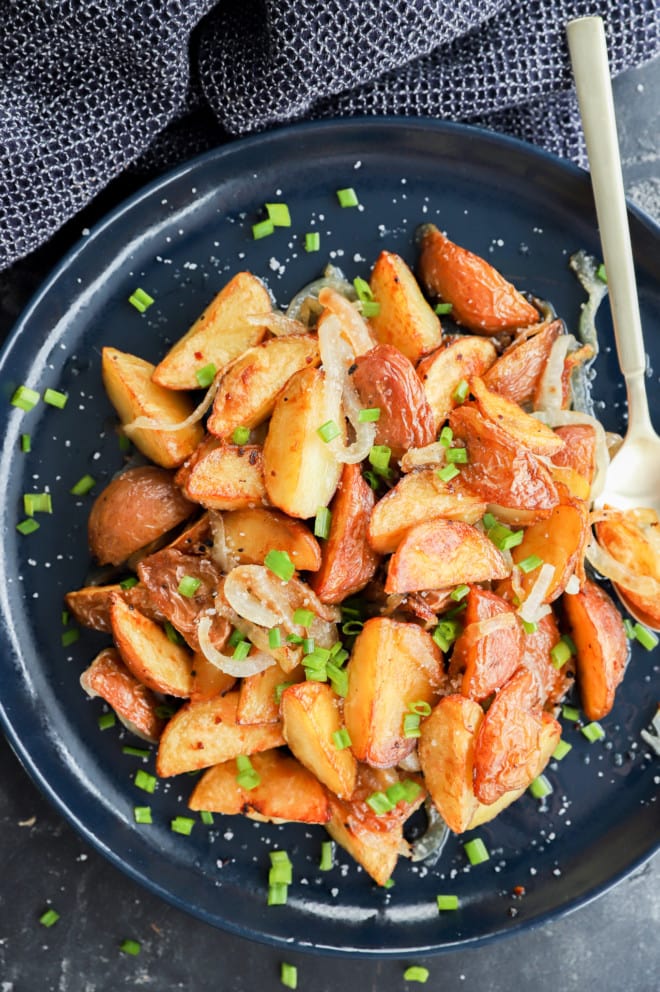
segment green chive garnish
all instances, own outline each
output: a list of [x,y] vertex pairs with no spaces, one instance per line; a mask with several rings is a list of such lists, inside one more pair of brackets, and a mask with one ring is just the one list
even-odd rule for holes
[[326,507],[319,507],[317,511],[314,523],[314,535],[319,538],[326,539],[329,537],[331,525],[332,517],[331,511]]
[[249,655],[251,648],[251,643],[247,640],[243,640],[236,645],[233,653],[232,658],[239,661],[245,660]]
[[572,745],[562,739],[560,739],[555,749],[552,754],[552,758],[556,760],[562,760],[572,749]]
[[293,576],[295,572],[295,566],[286,551],[276,550],[270,550],[264,559],[264,563],[269,570],[284,582],[288,582]]
[[651,651],[658,645],[659,641],[658,637],[647,628],[637,621],[634,625],[634,633],[637,640],[646,650]]
[[61,638],[61,643],[63,647],[68,647],[74,643],[79,639],[80,634],[79,630],[74,628],[75,629],[68,630],[62,633]]
[[316,252],[320,250],[320,236],[319,232],[308,232],[305,236],[305,252]]
[[416,738],[421,736],[420,721],[420,716],[415,713],[405,713],[403,719],[403,736],[406,738]]
[[261,783],[261,779],[258,773],[254,768],[249,757],[245,755],[239,755],[236,759],[237,774],[236,779],[238,785],[247,790],[255,789]]
[[538,799],[542,799],[553,792],[553,789],[551,784],[545,775],[541,774],[530,783],[529,787],[529,791],[534,798]]
[[248,443],[250,435],[250,429],[244,426],[240,426],[235,428],[232,433],[231,438],[233,443],[240,446]]
[[453,399],[460,404],[464,402],[468,395],[469,391],[469,384],[465,379],[461,379],[457,385],[453,393]]
[[370,450],[368,458],[371,465],[378,474],[386,477],[390,473],[389,465],[391,457],[391,448],[385,445],[375,445]]
[[482,839],[477,837],[472,839],[463,845],[470,864],[474,866],[489,860],[490,855]]
[[151,754],[151,750],[140,748],[128,745],[122,746],[122,753],[131,756],[142,758],[149,758]]
[[358,422],[364,423],[367,422],[376,422],[379,420],[381,412],[380,408],[363,408],[358,413]]
[[380,312],[381,307],[380,303],[374,300],[366,300],[361,302],[360,308],[363,317],[370,318],[378,316]]
[[141,950],[141,945],[138,941],[131,939],[125,939],[120,946],[120,951],[133,956],[139,955]]
[[228,639],[227,644],[230,647],[235,648],[238,644],[242,642],[246,639],[244,634],[238,628],[232,629],[232,631]]
[[270,220],[275,227],[291,227],[291,219],[288,204],[281,202],[276,203],[266,203],[265,206]]
[[274,650],[280,648],[282,641],[281,636],[281,632],[279,627],[274,627],[269,630],[268,635],[269,649]]
[[460,469],[454,464],[449,464],[436,471],[437,476],[444,482],[448,482],[460,474]]
[[70,490],[71,494],[78,496],[86,495],[96,484],[96,481],[90,474],[86,474],[78,480]]
[[39,529],[40,525],[34,518],[28,518],[16,525],[16,529],[23,535],[28,535]]
[[114,726],[116,722],[116,717],[114,712],[109,712],[101,714],[98,718],[97,722],[100,730],[105,730],[110,728]]
[[170,823],[170,827],[173,832],[188,836],[190,835],[195,824],[195,820],[191,818],[182,816],[176,816]]
[[439,911],[453,911],[459,909],[459,901],[457,895],[447,894],[441,894],[436,896],[437,907]]
[[430,972],[427,968],[419,966],[410,966],[405,971],[403,976],[405,981],[412,981],[420,983],[426,983],[429,977]]
[[456,602],[459,602],[466,597],[469,593],[470,589],[468,585],[463,584],[456,587],[450,594],[450,598]]
[[21,435],[20,443],[21,451],[24,453],[29,453],[31,450],[31,435],[25,433]]
[[169,641],[174,644],[183,644],[185,641],[169,620],[165,620],[164,627],[166,635]]
[[252,234],[255,241],[271,235],[274,233],[274,225],[271,219],[269,218],[252,225]]
[[40,398],[40,393],[21,384],[16,390],[10,400],[11,404],[27,412],[34,408]]
[[446,449],[446,459],[448,463],[466,464],[468,461],[467,449],[460,447]]
[[60,919],[60,914],[52,908],[50,908],[44,912],[39,919],[40,924],[47,928],[51,927]]
[[200,388],[206,388],[211,385],[217,372],[216,364],[210,363],[198,369],[195,373],[195,377]]
[[324,871],[328,871],[332,869],[334,865],[334,845],[332,841],[324,841],[321,845],[321,856],[319,864],[319,870]]
[[449,426],[445,426],[440,433],[439,440],[443,446],[449,448],[453,440],[453,430]]
[[383,791],[377,791],[368,796],[365,801],[370,807],[376,815],[380,816],[385,814],[393,809],[394,805]]
[[629,618],[625,618],[623,622],[624,628],[627,638],[632,640],[636,638],[635,630],[633,622]]
[[451,313],[453,308],[453,304],[448,302],[437,303],[434,309],[437,315],[442,315]]
[[329,420],[317,428],[317,432],[321,439],[327,444],[340,435],[340,430],[337,424],[333,420]]
[[144,313],[154,302],[154,298],[138,287],[129,298],[128,302],[136,308],[140,313]]
[[184,575],[178,584],[177,591],[183,596],[187,598],[193,597],[201,585],[201,580],[192,576]]
[[355,207],[359,203],[357,195],[353,188],[344,188],[336,191],[338,201],[341,207]]
[[326,667],[326,673],[328,678],[335,693],[343,698],[346,697],[348,690],[348,672],[332,662],[329,662]]
[[351,739],[348,731],[344,726],[342,728],[333,732],[332,736],[333,744],[337,750],[342,750],[351,746]]
[[32,516],[39,512],[52,513],[52,496],[48,493],[26,493],[23,497],[24,511],[27,516]]
[[292,866],[290,862],[277,862],[270,867],[269,876],[269,885],[281,884],[288,885],[292,883]]
[[268,906],[279,905],[285,905],[288,897],[288,885],[277,883],[269,886],[267,902]]
[[136,576],[130,576],[123,580],[119,584],[121,589],[126,591],[138,584],[138,580]]
[[276,685],[274,690],[275,700],[278,705],[280,704],[282,695],[285,690],[290,686],[296,684],[291,681],[286,681]]
[[583,734],[592,744],[602,739],[606,736],[603,727],[596,721],[594,721],[580,728]]
[[608,283],[606,271],[604,263],[601,263],[598,267],[596,273],[597,278],[602,282],[606,284]]
[[313,622],[315,618],[315,614],[310,610],[302,608],[298,608],[294,611],[293,618],[294,624],[304,627],[309,627]]
[[214,821],[213,815],[210,811],[202,810],[198,812],[201,820],[204,825],[213,825]]
[[569,705],[563,705],[562,710],[562,716],[569,721],[578,722],[580,718],[580,714],[578,709]]
[[374,299],[373,293],[369,284],[367,281],[360,277],[357,277],[352,281],[358,298],[361,302],[370,301]]
[[134,785],[147,793],[154,793],[157,785],[157,780],[155,776],[147,772],[142,769],[138,769],[135,774],[134,779]]
[[280,973],[280,980],[282,985],[288,988],[296,990],[297,986],[297,967],[291,964],[282,961]]
[[409,712],[420,716],[421,717],[426,717],[430,715],[432,711],[431,705],[427,702],[422,700],[419,700],[409,703],[408,708]]
[[551,661],[553,667],[558,670],[564,666],[571,656],[571,651],[569,646],[564,641],[560,640],[550,651]]
[[523,619],[522,623],[523,629],[526,634],[530,634],[535,633],[538,629],[538,623],[531,621],[524,621]]
[[543,559],[536,555],[535,553],[518,562],[518,567],[526,574],[540,567],[543,563]]
[[134,806],[134,819],[137,824],[150,824],[153,823],[151,807],[147,806]]
[[44,392],[43,398],[45,403],[62,410],[66,405],[68,398],[67,394],[61,392],[50,388],[47,388]]

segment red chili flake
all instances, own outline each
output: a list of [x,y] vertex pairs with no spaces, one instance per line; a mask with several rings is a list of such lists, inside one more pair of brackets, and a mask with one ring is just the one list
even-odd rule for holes
[[521,897],[526,894],[526,890],[524,886],[520,885],[516,885],[512,890],[512,894],[516,897]]

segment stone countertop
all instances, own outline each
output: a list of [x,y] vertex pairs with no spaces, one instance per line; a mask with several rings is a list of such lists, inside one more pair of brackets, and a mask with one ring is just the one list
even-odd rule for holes
[[[353,960],[282,951],[231,936],[189,917],[138,886],[91,849],[45,800],[25,774],[0,733],[0,992],[108,992],[119,988],[203,992],[237,992],[257,988],[265,992],[282,988],[278,977],[281,960],[298,965],[298,989],[313,992],[360,989],[384,992],[417,987],[403,981],[403,972],[410,963],[427,965],[431,974],[427,989],[508,991],[513,985],[538,992],[571,992],[596,987],[605,992],[656,992],[660,970],[660,946],[657,937],[660,914],[660,859],[654,859],[603,896],[566,917],[489,944],[425,959]],[[627,191],[632,202],[660,221],[660,60],[617,79],[615,93]],[[0,334],[5,335],[34,289],[87,222],[77,217],[50,244],[0,276]],[[98,216],[135,186],[135,179],[115,185],[95,206]],[[41,926],[38,918],[51,901],[61,918],[50,930]],[[118,947],[126,937],[141,941],[142,950],[137,958],[121,953]]]

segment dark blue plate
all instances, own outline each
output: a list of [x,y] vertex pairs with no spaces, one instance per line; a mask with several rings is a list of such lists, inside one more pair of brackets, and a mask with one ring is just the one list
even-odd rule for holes
[[[494,262],[519,286],[551,301],[573,327],[584,295],[568,269],[568,256],[580,247],[599,252],[589,182],[584,173],[524,144],[482,131],[427,121],[370,119],[307,125],[258,136],[202,156],[134,197],[88,235],[56,270],[19,322],[0,360],[3,532],[1,602],[4,647],[0,661],[0,714],[10,741],[31,776],[81,834],[130,875],[183,909],[237,934],[284,945],[357,954],[427,952],[492,938],[576,907],[609,887],[651,854],[658,839],[657,770],[639,735],[656,710],[658,656],[635,646],[627,677],[605,726],[606,741],[590,745],[573,725],[564,729],[573,751],[547,772],[554,789],[544,808],[528,795],[479,832],[490,852],[490,861],[470,869],[460,839],[451,839],[436,868],[400,862],[391,891],[379,890],[341,850],[330,873],[317,871],[323,828],[265,825],[219,816],[211,827],[198,822],[189,838],[170,831],[170,819],[185,813],[193,777],[160,782],[153,797],[134,787],[135,770],[154,763],[122,753],[122,745],[139,743],[122,730],[99,730],[100,701],[88,701],[78,684],[79,674],[107,639],[85,631],[70,647],[62,646],[62,596],[83,584],[89,566],[85,523],[93,496],[76,499],[69,489],[86,472],[98,479],[97,491],[122,463],[112,410],[103,393],[99,349],[106,343],[154,360],[181,334],[231,275],[246,267],[266,279],[280,305],[332,260],[351,277],[366,276],[380,249],[390,248],[413,261],[415,227],[434,220],[455,239]],[[660,241],[658,229],[640,215],[632,216],[632,231],[651,369],[660,367]],[[599,320],[603,347],[594,390],[606,427],[623,429],[625,395],[612,351],[608,314]],[[268,850],[284,846],[291,854],[295,874],[286,907],[266,907]],[[266,200],[287,201],[294,225],[258,242],[250,229]],[[27,414],[7,402],[20,382],[41,391],[48,386],[70,394],[63,411],[41,403]],[[54,513],[39,516],[40,530],[26,537],[17,533],[24,491],[51,491]],[[126,301],[137,286],[151,294],[156,301],[143,317]],[[439,916],[434,900],[437,893],[457,893],[462,908]],[[354,186],[362,206],[341,209],[334,192]],[[132,808],[152,805],[154,825],[135,825]],[[321,252],[306,254],[302,242],[307,231],[320,232]],[[20,452],[20,433],[32,434],[32,452]],[[512,899],[512,889],[522,884],[525,897]],[[657,387],[650,398],[659,421]]]

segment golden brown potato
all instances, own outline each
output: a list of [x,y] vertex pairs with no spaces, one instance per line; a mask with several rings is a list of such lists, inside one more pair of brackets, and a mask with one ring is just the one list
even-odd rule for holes
[[452,317],[460,324],[481,334],[494,334],[531,325],[538,321],[539,313],[497,270],[482,258],[452,242],[432,224],[427,224],[421,232],[419,268],[420,280],[430,295],[440,297],[452,305]]
[[151,691],[136,678],[123,663],[116,648],[106,648],[99,653],[88,668],[82,673],[80,680],[82,687],[90,697],[98,696],[110,705],[120,719],[127,727],[143,739],[154,742],[160,738],[165,723],[158,715],[159,702]]
[[[657,551],[660,528],[657,517],[653,518],[649,511],[641,511],[645,515],[617,512],[610,510],[606,519],[598,522],[595,530],[601,547],[634,576],[647,576],[660,582],[660,558]],[[660,601],[657,596],[641,594],[633,591],[618,582],[617,589],[631,605],[636,615],[651,627],[660,627]]]
[[240,686],[240,694],[237,718],[238,724],[260,724],[277,723],[280,718],[280,707],[276,695],[276,688],[284,683],[298,683],[305,678],[304,670],[301,665],[286,674],[280,666],[276,664],[259,673],[242,679]]
[[454,395],[457,387],[462,380],[469,382],[473,376],[482,375],[492,366],[496,359],[497,353],[493,343],[487,338],[464,336],[451,339],[419,363],[416,370],[419,377],[423,384],[426,396],[434,415],[434,426],[437,433],[457,403]]
[[535,455],[523,448],[496,424],[484,419],[473,406],[464,405],[455,409],[450,415],[450,424],[456,441],[462,442],[467,449],[468,462],[460,468],[463,481],[476,495],[491,503],[510,509],[533,510],[539,520],[548,517],[551,511],[559,502],[558,491],[547,468]]
[[[524,636],[519,622],[514,613],[512,606],[499,596],[473,585],[467,597],[467,606],[463,615],[464,629],[455,642],[451,666],[451,674],[463,673],[461,689],[463,695],[481,702],[505,684],[521,663]],[[510,614],[514,621],[510,626],[494,627],[490,633],[474,625],[504,614]]]
[[628,658],[628,644],[621,616],[612,600],[604,590],[594,582],[587,581],[576,595],[565,595],[563,605],[577,651],[576,657],[577,675],[583,709],[589,720],[599,720],[612,710],[616,689],[623,679]]
[[521,664],[531,671],[537,683],[540,701],[546,708],[550,709],[561,701],[572,685],[575,671],[572,657],[559,670],[553,666],[550,652],[560,640],[560,635],[554,615],[550,613],[538,620],[534,632],[524,634],[522,638],[522,653]]
[[456,694],[443,697],[428,718],[422,722],[419,743],[419,757],[426,784],[433,802],[450,829],[456,833],[460,833],[467,829],[478,807],[478,802],[473,791],[473,760],[475,739],[484,717],[483,710],[478,703],[461,695]]
[[378,557],[367,542],[367,530],[375,499],[373,491],[363,478],[359,464],[345,464],[337,491],[331,503],[331,523],[329,537],[323,542],[321,567],[309,580],[309,584],[321,601],[334,604],[363,589],[374,575],[378,562]]
[[215,397],[212,411],[207,423],[207,429],[211,434],[228,439],[236,428],[243,426],[251,429],[259,425],[271,415],[278,395],[295,372],[310,366],[317,366],[320,362],[318,343],[315,335],[307,334],[270,339],[247,350],[228,367],[221,380]]
[[380,554],[386,554],[394,551],[411,528],[431,517],[441,517],[473,524],[482,518],[487,509],[487,503],[474,496],[463,484],[460,475],[446,483],[441,480],[434,469],[420,469],[403,476],[394,488],[376,503],[370,517],[368,527],[368,541],[372,548]]
[[140,466],[126,471],[112,480],[98,496],[93,504],[88,521],[88,530],[90,550],[100,563],[119,565],[140,549],[160,538],[192,514],[194,508],[175,483],[172,473],[155,466]]
[[254,788],[247,789],[237,782],[237,769],[235,760],[229,760],[208,769],[197,784],[189,800],[189,807],[194,810],[203,810],[231,815],[256,813],[266,819],[310,823],[327,823],[330,817],[330,805],[324,787],[293,757],[276,748],[252,755],[251,763],[261,782]]
[[474,376],[470,381],[470,390],[475,398],[479,410],[483,417],[495,423],[515,441],[534,453],[551,457],[563,448],[564,442],[554,431],[533,417],[525,413],[519,405],[489,389],[481,378]]
[[572,424],[555,428],[555,433],[564,441],[564,445],[561,449],[551,456],[553,464],[557,466],[572,468],[584,478],[590,486],[593,481],[596,470],[596,463],[595,454],[597,445],[595,428],[589,424]]
[[210,509],[221,510],[231,510],[246,509],[267,503],[264,475],[263,449],[257,445],[239,446],[220,442],[213,445],[205,444],[198,458],[193,459],[189,468],[177,478],[188,498]]
[[383,251],[379,256],[372,272],[370,286],[375,299],[380,305],[379,312],[370,319],[370,325],[377,339],[384,344],[392,345],[413,362],[439,345],[441,336],[440,321],[425,299],[413,274],[402,258],[394,253]]
[[[554,566],[554,573],[549,587],[543,600],[544,603],[554,602],[564,590],[568,581],[583,561],[585,548],[589,537],[588,508],[585,503],[565,502],[554,508],[547,519],[533,524],[526,528],[522,542],[512,550],[512,557],[515,565],[532,555],[537,555],[545,563]],[[538,577],[538,570],[534,569],[526,574],[521,573],[519,579],[526,598]]]
[[[218,695],[223,695],[231,690],[236,684],[236,678],[225,673],[210,662],[201,651],[196,651],[193,658],[192,683],[190,698],[191,702],[201,701],[211,699]],[[227,634],[231,633],[229,624]]]
[[343,415],[325,387],[325,373],[315,368],[308,368],[293,375],[278,398],[272,416],[264,448],[264,471],[265,485],[270,502],[291,516],[306,519],[315,516],[319,507],[327,506],[334,493],[340,478],[341,468],[329,445],[318,435],[318,429],[331,420],[341,431],[345,430]]
[[259,343],[265,334],[265,325],[254,325],[246,320],[247,316],[269,313],[272,308],[270,297],[262,283],[253,275],[247,272],[238,272],[209,304],[189,330],[170,350],[153,372],[154,382],[171,390],[199,389],[196,373],[211,363],[218,371],[239,356],[248,348]]
[[284,739],[297,759],[315,775],[317,779],[339,797],[349,798],[354,790],[357,767],[356,761],[350,748],[338,750],[333,741],[333,734],[342,727],[338,699],[329,684],[311,681],[306,681],[284,689],[281,699],[281,711]]
[[75,622],[81,626],[103,632],[111,632],[110,608],[113,595],[123,595],[120,583],[110,585],[102,586],[90,586],[69,592],[65,596],[65,603]]
[[538,385],[546,365],[554,342],[564,329],[560,319],[547,324],[533,336],[514,341],[510,346],[482,377],[488,388],[513,402],[523,405],[532,401],[537,391]]
[[349,687],[344,706],[344,719],[352,742],[351,749],[357,759],[375,767],[393,767],[414,750],[416,738],[404,736],[403,721],[410,704],[419,701],[432,704],[444,681],[444,675],[442,655],[430,635],[415,624],[399,622],[386,617],[370,618],[356,639],[348,665]]
[[[185,554],[205,555],[212,544],[212,533],[210,517],[208,512],[204,512],[199,518],[188,525],[167,545],[167,549],[180,551]],[[177,479],[182,471],[177,472]]]
[[137,357],[106,346],[102,351],[102,377],[107,394],[131,440],[142,454],[163,468],[175,468],[182,464],[192,453],[203,437],[203,428],[199,422],[179,430],[130,428],[130,424],[138,417],[144,416],[164,425],[179,424],[192,414],[194,407],[192,401],[186,396],[174,393],[152,381],[153,365]]
[[492,542],[473,526],[459,521],[434,518],[425,523],[419,524],[409,530],[390,560],[385,588],[386,593],[403,593],[419,591],[426,589],[442,589],[465,583],[483,582],[506,577],[510,570],[502,555]]
[[143,684],[155,691],[179,697],[189,697],[192,690],[192,656],[186,647],[171,642],[163,628],[124,602],[122,598],[116,596],[111,605],[111,620],[113,637],[125,665]]
[[356,359],[353,382],[359,394],[363,409],[377,408],[381,411],[376,426],[375,444],[388,446],[391,450],[393,460],[397,460],[411,447],[422,447],[435,440],[434,418],[420,381],[411,362],[393,346],[381,344]]
[[278,747],[284,744],[280,725],[238,725],[236,719],[239,697],[239,691],[231,691],[208,700],[185,704],[169,721],[161,738],[156,765],[157,774],[162,778],[219,764],[242,755],[250,756],[258,752]]
[[274,548],[287,552],[298,571],[317,571],[321,566],[321,550],[318,542],[304,522],[290,518],[280,511],[258,507],[250,509],[232,511],[223,515],[225,541],[228,552],[238,564],[262,564],[269,551]]

